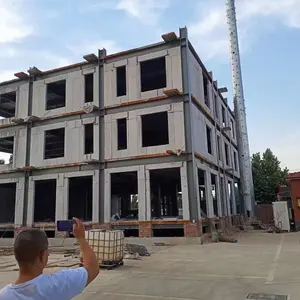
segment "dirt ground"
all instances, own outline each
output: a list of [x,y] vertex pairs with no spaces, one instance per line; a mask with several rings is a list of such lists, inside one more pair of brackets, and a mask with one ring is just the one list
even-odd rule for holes
[[[186,245],[151,247],[152,255],[149,257],[144,257],[140,260],[125,260],[124,266],[114,270],[103,270],[95,281],[80,295],[75,299],[127,300],[131,299],[142,300],[146,299],[189,300],[199,299],[212,300],[243,300],[248,293],[260,293],[290,295],[291,299],[300,299],[300,237],[300,233],[278,234],[252,232],[242,234],[237,244],[224,243],[200,245]],[[0,288],[9,283],[14,281],[17,275],[16,266],[12,256],[0,256]],[[63,267],[76,267],[77,258],[65,257],[60,254],[51,254],[50,267],[46,269],[47,273],[53,272]]]

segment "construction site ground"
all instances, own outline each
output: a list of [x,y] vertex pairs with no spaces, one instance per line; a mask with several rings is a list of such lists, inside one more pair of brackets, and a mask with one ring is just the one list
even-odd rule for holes
[[[201,245],[195,240],[191,242],[181,240],[176,246],[173,238],[169,244],[161,246],[150,246],[151,257],[143,257],[139,260],[126,259],[124,266],[111,270],[102,270],[96,280],[88,286],[82,294],[75,299],[129,300],[133,299],[140,300],[152,299],[185,300],[199,299],[212,300],[243,300],[248,293],[260,293],[290,295],[292,299],[299,299],[300,273],[300,233],[274,234],[253,231],[241,234],[238,238],[238,243],[212,243]],[[0,260],[0,288],[15,280],[17,276],[17,267],[12,255],[1,255]],[[50,254],[49,265],[46,269],[46,273],[54,272],[62,268],[68,268],[77,267],[79,258],[65,255],[56,251]],[[149,246],[151,241],[137,239],[140,243],[144,241]],[[164,239],[164,243],[168,243],[168,239]]]

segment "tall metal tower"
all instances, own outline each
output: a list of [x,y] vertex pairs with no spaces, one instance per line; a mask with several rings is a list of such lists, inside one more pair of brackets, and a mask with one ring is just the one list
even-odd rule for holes
[[231,54],[232,76],[233,86],[234,106],[237,134],[237,140],[241,180],[241,187],[245,213],[250,216],[253,216],[254,210],[254,206],[253,183],[251,163],[246,119],[245,104],[242,79],[240,58],[239,49],[237,28],[235,6],[235,0],[226,0],[226,10],[227,22],[229,31],[230,49]]

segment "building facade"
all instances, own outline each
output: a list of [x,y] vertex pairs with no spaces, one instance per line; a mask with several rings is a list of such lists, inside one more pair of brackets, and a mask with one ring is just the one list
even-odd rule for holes
[[211,72],[207,71],[188,39],[186,28],[181,28],[179,37],[174,33],[163,35],[163,42],[110,55],[103,49],[98,51],[98,55],[92,54],[84,56],[85,62],[43,72],[36,68],[15,74],[19,79],[0,83],[0,151],[12,156],[0,166],[0,235],[9,236],[23,227],[43,227],[49,236],[55,236],[55,221],[77,216],[85,221],[88,227],[120,228],[125,230],[125,234],[144,237],[166,235],[198,236],[205,230],[205,226],[211,222],[218,223],[241,212],[243,208],[238,192],[239,172],[234,115],[222,93],[227,89],[219,87]]

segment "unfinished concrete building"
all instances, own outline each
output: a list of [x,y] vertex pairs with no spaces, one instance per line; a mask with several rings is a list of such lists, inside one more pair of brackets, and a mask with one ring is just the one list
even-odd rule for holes
[[234,115],[222,94],[227,88],[219,88],[211,72],[207,71],[188,39],[186,28],[181,28],[179,37],[174,33],[164,34],[162,42],[110,55],[103,49],[98,51],[98,55],[90,54],[84,56],[84,62],[52,70],[42,71],[35,67],[15,75],[18,79],[0,83],[0,152],[10,154],[9,158],[0,165],[0,233],[2,237],[11,236],[22,227],[42,227],[49,236],[56,236],[55,221],[77,216],[83,220],[88,228],[113,228],[124,229],[126,235],[143,237],[158,236],[199,236],[210,222],[218,224],[241,212],[242,204],[238,196],[239,172]]

